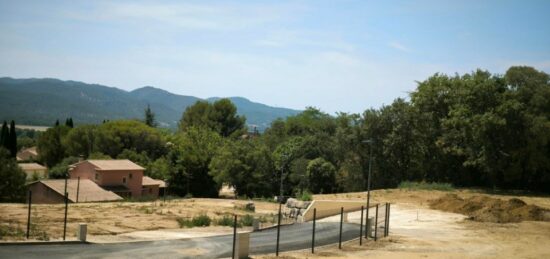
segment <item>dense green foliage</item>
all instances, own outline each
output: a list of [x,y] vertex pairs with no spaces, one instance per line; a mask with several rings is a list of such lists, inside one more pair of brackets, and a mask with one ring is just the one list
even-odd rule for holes
[[0,202],[10,202],[23,201],[25,196],[25,183],[26,175],[11,156],[8,150],[4,148],[0,147]]
[[237,109],[229,99],[221,99],[211,103],[204,101],[198,101],[193,105],[187,108],[183,114],[179,124],[180,130],[184,131],[191,127],[198,127],[208,129],[217,133],[223,137],[228,137],[235,134],[235,135],[239,136],[246,132],[244,131],[245,121],[245,117],[237,115]]
[[[410,94],[410,100],[400,99],[378,109],[369,109],[360,114],[341,113],[332,116],[312,107],[296,115],[274,121],[263,134],[246,133],[244,117],[237,115],[235,106],[228,99],[220,99],[213,103],[199,101],[187,108],[183,114],[178,132],[171,133],[136,120],[109,121],[99,125],[82,125],[72,128],[63,125],[51,128],[41,134],[37,141],[41,160],[51,168],[52,177],[61,177],[70,163],[77,157],[88,158],[127,158],[146,168],[145,174],[155,178],[168,180],[170,194],[191,197],[216,197],[223,183],[234,187],[238,196],[255,197],[267,197],[279,194],[281,181],[284,194],[310,199],[312,193],[364,191],[366,187],[369,161],[372,161],[372,188],[447,188],[472,186],[490,188],[550,192],[550,84],[548,75],[529,67],[511,67],[504,76],[478,70],[469,74],[451,76],[436,74],[419,83],[417,89]],[[448,185],[430,184],[434,182]]]

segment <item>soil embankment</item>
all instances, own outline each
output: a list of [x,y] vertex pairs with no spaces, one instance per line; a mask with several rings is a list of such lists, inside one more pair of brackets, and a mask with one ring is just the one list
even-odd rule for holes
[[505,223],[528,221],[550,221],[550,210],[545,209],[535,205],[526,204],[523,200],[517,198],[513,198],[506,200],[478,195],[465,198],[462,198],[456,194],[448,194],[436,199],[429,201],[430,208],[467,215],[472,220],[482,222]]

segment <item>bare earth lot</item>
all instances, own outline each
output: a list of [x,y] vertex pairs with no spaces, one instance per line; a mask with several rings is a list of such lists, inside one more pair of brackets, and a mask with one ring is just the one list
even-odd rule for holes
[[[284,252],[280,258],[405,258],[550,258],[550,223],[549,218],[550,198],[522,196],[490,195],[468,190],[451,191],[393,190],[378,190],[371,193],[372,202],[392,202],[390,237],[375,242],[369,240],[360,247],[357,240],[345,243],[342,250],[338,250],[336,245],[317,248],[314,256],[308,251]],[[222,199],[179,199],[162,204],[162,202],[131,202],[71,204],[69,210],[68,236],[73,239],[77,223],[87,222],[92,241],[101,242],[170,239],[214,235],[231,232],[231,228],[219,226],[200,228],[180,229],[176,217],[190,217],[200,214],[206,214],[215,219],[234,212],[240,215],[250,213],[234,207],[242,206],[246,201]],[[51,241],[62,237],[63,205],[35,205],[32,214],[37,230],[46,232]],[[16,204],[0,204],[0,225],[24,229],[26,226],[26,205]],[[340,200],[365,200],[366,193],[348,193],[344,194],[315,195],[313,199]],[[277,212],[277,204],[256,201],[256,216],[269,217]],[[3,240],[24,239],[21,235],[3,236]],[[350,213],[350,222],[358,221],[360,213]],[[261,255],[253,258],[275,258],[274,255]],[[327,221],[339,221],[339,216],[322,220]],[[507,210],[515,213],[506,214]],[[503,221],[511,223],[495,223]]]
[[[265,202],[255,202],[256,212],[252,213],[238,208],[244,205],[247,201],[242,201],[223,199],[178,199],[165,202],[160,201],[152,202],[122,202],[69,204],[67,235],[69,239],[74,239],[78,223],[88,223],[89,240],[102,242],[136,240],[165,239],[171,239],[195,236],[204,236],[230,232],[230,227],[215,226],[198,228],[180,229],[177,218],[190,218],[201,214],[205,214],[214,219],[233,214],[243,215],[248,214],[269,219],[277,212],[277,204]],[[33,236],[37,239],[42,239],[47,236],[51,240],[56,240],[62,238],[63,233],[64,205],[57,204],[53,205],[33,205],[31,214],[33,226],[38,234]],[[2,240],[16,240],[24,238],[24,232],[14,236],[15,228],[26,232],[27,216],[27,206],[22,204],[0,204],[0,224],[5,230],[8,226],[12,231],[12,235],[2,236]]]
[[[548,241],[550,237],[550,221],[525,221],[513,223],[504,223],[482,222],[469,219],[466,215],[430,209],[430,201],[448,196],[448,192],[433,191],[380,190],[370,193],[375,202],[392,202],[390,237],[382,239],[375,243],[369,240],[367,245],[359,246],[357,241],[351,241],[344,245],[342,250],[338,250],[336,245],[317,249],[314,256],[308,251],[302,251],[283,253],[283,258],[437,258],[550,258],[550,249]],[[472,191],[455,191],[451,193],[463,199],[473,198],[484,200],[488,198],[507,201],[513,198],[519,198],[528,205],[536,205],[544,209],[550,209],[550,198],[517,196],[487,195]],[[350,193],[334,195],[315,195],[315,199],[359,200],[367,196],[362,193]],[[349,215],[352,222],[357,219],[359,215]],[[272,254],[254,258],[275,258]]]

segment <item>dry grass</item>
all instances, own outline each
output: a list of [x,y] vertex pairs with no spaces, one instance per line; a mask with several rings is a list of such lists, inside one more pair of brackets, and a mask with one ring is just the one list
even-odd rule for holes
[[[247,201],[242,201],[222,199],[178,199],[165,202],[160,201],[148,202],[120,202],[98,203],[82,203],[69,205],[67,232],[68,237],[75,237],[76,230],[78,223],[87,223],[89,235],[113,235],[137,231],[167,229],[179,229],[177,218],[191,218],[197,215],[203,214],[215,219],[220,218],[227,214],[250,215],[267,217],[276,213],[277,207],[275,203],[261,202],[255,202],[256,208],[256,213],[235,209],[235,205],[243,204]],[[32,205],[31,222],[53,239],[61,238],[63,231],[64,209],[64,204],[47,205]],[[0,204],[0,224],[4,226],[25,228],[27,220],[27,206],[23,204]],[[11,240],[20,238],[20,236],[6,234],[8,235],[0,237],[4,240]]]

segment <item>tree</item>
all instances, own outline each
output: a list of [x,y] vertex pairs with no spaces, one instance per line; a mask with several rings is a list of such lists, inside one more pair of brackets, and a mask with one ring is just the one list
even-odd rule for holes
[[234,135],[241,135],[245,129],[245,117],[237,115],[237,110],[234,104],[228,99],[221,99],[211,104],[205,101],[197,101],[194,105],[187,107],[183,114],[179,124],[180,130],[184,131],[191,127],[196,127],[207,128],[219,134],[223,137],[228,137]]
[[97,134],[94,140],[94,144],[98,151],[112,157],[116,157],[126,149],[134,150],[136,153],[146,152],[151,159],[156,159],[165,154],[166,152],[166,143],[163,139],[158,129],[149,127],[142,122],[135,120],[120,120],[107,122],[98,126]]
[[144,120],[145,124],[151,127],[156,127],[157,125],[156,121],[155,120],[155,115],[150,108],[150,106],[148,103],[146,110],[145,108]]
[[317,158],[309,162],[307,167],[307,171],[309,182],[309,189],[314,193],[332,193],[335,186],[334,184],[335,180],[336,171],[335,167],[331,163],[327,161],[322,158]]
[[65,127],[66,126],[70,128],[73,128],[74,126],[72,119],[73,118],[67,118],[65,123]]
[[215,132],[205,128],[194,127],[190,127],[184,132],[178,134],[174,141],[174,150],[173,154],[177,157],[173,159],[177,168],[170,178],[170,190],[181,196],[191,194],[196,197],[217,197],[221,185],[215,182],[209,172],[209,165],[217,150],[222,144],[222,138]]
[[68,176],[68,172],[69,166],[78,162],[80,158],[76,157],[66,157],[59,163],[54,166],[49,170],[48,171],[48,178],[53,179],[63,179],[67,177]]
[[8,141],[9,143],[9,129],[6,121],[4,121],[2,127],[0,135],[0,148],[2,148],[2,147],[8,150],[9,150]]
[[13,158],[10,157],[9,151],[4,148],[0,147],[0,202],[20,202],[24,200],[25,194],[25,183],[26,175]]
[[67,135],[63,138],[62,143],[66,150],[67,155],[71,156],[80,157],[87,159],[91,153],[95,152],[97,148],[96,145],[96,140],[98,136],[98,126],[94,125],[83,125],[75,128],[69,131]]
[[50,128],[40,135],[37,143],[37,147],[40,158],[38,159],[50,167],[51,167],[59,163],[65,156],[65,148],[62,143],[62,139],[69,132],[69,128],[65,126],[58,126],[56,127]]
[[17,154],[17,137],[15,125],[15,122],[12,120],[10,124],[10,130],[8,138],[8,148],[10,152],[11,156],[11,157],[15,158]]
[[219,185],[228,184],[234,187],[237,195],[245,195],[248,197],[263,197],[272,195],[276,185],[276,180],[273,173],[274,169],[269,150],[266,146],[257,141],[239,140],[234,141],[228,140],[217,152],[209,164],[210,174]]

